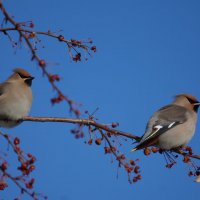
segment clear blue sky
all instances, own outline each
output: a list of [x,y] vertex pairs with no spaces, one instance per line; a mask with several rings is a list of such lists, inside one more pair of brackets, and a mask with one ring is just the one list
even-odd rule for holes
[[[138,135],[142,135],[147,121],[153,112],[162,106],[170,102],[175,94],[186,92],[194,95],[200,100],[200,1],[174,0],[163,1],[155,0],[129,0],[123,1],[115,0],[105,1],[83,0],[69,1],[42,1],[36,0],[28,1],[22,0],[20,1],[4,1],[8,11],[14,15],[18,21],[31,20],[35,22],[37,30],[49,30],[56,31],[62,29],[62,34],[67,38],[83,39],[89,37],[93,39],[98,51],[95,55],[86,62],[76,63],[70,63],[67,51],[62,44],[50,39],[42,38],[46,48],[39,51],[39,55],[49,63],[49,71],[62,75],[62,80],[59,84],[65,94],[83,104],[82,110],[94,111],[97,107],[101,108],[96,114],[100,122],[105,123],[116,121],[120,123],[119,129],[128,132]],[[128,183],[126,174],[123,170],[119,170],[119,176],[117,180],[117,163],[111,164],[109,156],[105,156],[103,152],[103,146],[89,146],[84,144],[84,140],[76,140],[69,132],[73,126],[66,124],[45,124],[26,122],[11,130],[3,130],[21,139],[23,149],[34,154],[37,158],[36,169],[33,175],[36,179],[35,188],[48,196],[50,200],[77,200],[84,199],[91,200],[152,199],[156,200],[199,199],[200,195],[199,190],[200,184],[194,183],[192,178],[187,177],[188,167],[181,162],[172,169],[166,169],[164,158],[159,155],[153,155],[145,158],[141,152],[129,153],[131,146],[131,141],[127,142],[123,149],[130,159],[140,158],[140,163],[143,180],[134,185]],[[20,66],[31,72],[36,78],[33,85],[34,100],[30,115],[41,116],[57,116],[70,117],[66,104],[62,103],[56,106],[51,106],[49,99],[55,95],[46,79],[42,77],[41,72],[37,65],[30,61],[30,54],[23,48],[15,53],[7,39],[1,33],[0,38],[1,47],[0,60],[0,81],[5,80],[13,68]],[[198,122],[195,136],[190,143],[194,151],[200,154],[200,126]],[[6,191],[0,193],[0,199],[13,199],[17,192],[14,186],[10,183],[10,188]],[[29,200],[28,196],[23,198]]]

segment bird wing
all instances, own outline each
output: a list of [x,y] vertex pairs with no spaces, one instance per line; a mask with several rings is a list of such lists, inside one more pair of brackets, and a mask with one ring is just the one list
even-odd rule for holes
[[185,107],[173,104],[172,104],[165,106],[160,109],[156,112],[158,116],[158,118],[171,122],[173,122],[178,121],[182,123],[186,121],[187,117],[186,118],[187,109]]
[[1,83],[0,86],[0,100],[4,97],[5,91],[5,86],[9,84],[10,83],[5,82],[3,83]]
[[0,103],[1,107],[0,114],[0,119],[5,119],[6,118],[4,110],[7,100],[7,94],[5,90],[5,86],[10,83],[5,82],[3,83],[1,83],[0,86]]
[[0,85],[0,96],[2,96],[3,92],[3,88],[1,83]]
[[167,130],[171,129],[178,125],[183,123],[186,121],[187,117],[186,118],[187,109],[181,106],[171,104],[166,106],[165,106],[160,109],[152,116],[147,125],[145,133],[142,137],[139,143],[132,151],[139,149],[155,144],[158,138],[161,134],[166,134],[164,133],[168,131]]

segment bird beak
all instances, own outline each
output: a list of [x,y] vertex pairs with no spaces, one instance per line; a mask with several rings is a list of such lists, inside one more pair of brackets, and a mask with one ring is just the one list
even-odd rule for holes
[[200,105],[200,102],[192,104],[194,105],[197,106],[195,105]]
[[27,79],[32,80],[36,77],[30,77]]
[[25,78],[24,82],[29,86],[33,85],[32,84],[32,79],[33,81],[34,77],[27,77],[29,78]]

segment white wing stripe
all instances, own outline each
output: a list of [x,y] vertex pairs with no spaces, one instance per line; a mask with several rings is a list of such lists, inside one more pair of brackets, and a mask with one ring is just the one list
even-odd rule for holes
[[170,128],[177,122],[173,122],[167,127]]
[[153,129],[157,129],[155,131],[150,134],[150,135],[145,138],[145,140],[149,139],[150,138],[156,134],[159,130],[163,128],[163,126],[159,125],[155,125],[157,126],[153,127]]

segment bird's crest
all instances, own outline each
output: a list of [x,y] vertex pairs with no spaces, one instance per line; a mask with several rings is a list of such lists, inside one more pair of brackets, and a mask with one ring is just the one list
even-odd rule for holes
[[22,78],[28,78],[32,76],[29,74],[30,73],[25,70],[21,68],[15,68],[13,71],[18,74],[20,74],[18,75]]

